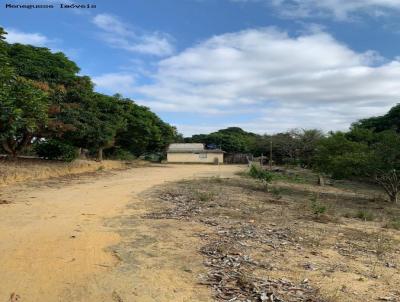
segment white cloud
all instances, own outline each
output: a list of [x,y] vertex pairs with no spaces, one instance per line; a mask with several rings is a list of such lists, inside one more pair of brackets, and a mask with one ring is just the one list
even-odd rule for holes
[[131,25],[125,23],[116,17],[108,14],[97,14],[92,20],[93,23],[102,30],[101,36],[110,46],[123,49],[128,51],[159,56],[165,56],[173,54],[174,49],[172,45],[170,36],[165,33],[157,32],[139,32],[138,30],[134,30]]
[[324,16],[328,17],[333,16],[336,18],[341,20],[348,19],[351,14],[364,13],[377,17],[388,14],[392,10],[400,10],[400,0],[231,0],[235,2],[263,2],[274,7],[278,8],[278,10],[283,16],[292,17],[309,17]]
[[58,39],[51,39],[40,33],[34,33],[24,32],[20,30],[13,28],[5,28],[5,30],[8,34],[5,36],[7,42],[11,44],[15,43],[26,44],[35,46],[40,47],[45,47],[49,49],[54,53],[58,52],[62,52],[70,58],[76,60],[80,55],[80,49],[68,47],[68,48],[61,47],[63,43]]
[[132,93],[135,85],[135,78],[133,75],[124,73],[110,73],[99,76],[91,78],[95,84],[102,89],[112,94],[117,93],[121,93],[128,94]]
[[106,14],[98,14],[92,20],[94,24],[103,30],[107,32],[111,32],[116,34],[120,36],[129,36],[133,35],[133,34],[127,25],[126,25],[117,18],[113,16]]
[[179,124],[174,124],[175,127],[177,127],[178,131],[183,134],[187,137],[191,136],[195,134],[202,134],[214,132],[228,127],[232,125],[221,123],[222,124],[202,125],[191,125],[181,124],[177,123]]
[[6,36],[6,41],[9,43],[15,43],[28,44],[36,46],[48,46],[51,42],[47,37],[39,33],[28,33],[20,31],[16,29],[11,28],[7,28],[4,30],[8,33]]
[[229,120],[229,115],[241,113],[245,116],[254,115],[253,121],[241,124],[248,129],[253,129],[258,132],[271,131],[280,131],[295,127],[317,127],[325,130],[346,128],[354,121],[360,118],[383,113],[398,101],[400,94],[400,61],[384,61],[374,50],[360,53],[339,42],[327,33],[320,31],[293,37],[284,32],[271,28],[250,30],[215,36],[176,55],[160,61],[153,79],[154,84],[137,86],[132,90],[140,94],[151,108],[161,111],[200,113],[205,117],[210,114],[221,114],[225,120]]

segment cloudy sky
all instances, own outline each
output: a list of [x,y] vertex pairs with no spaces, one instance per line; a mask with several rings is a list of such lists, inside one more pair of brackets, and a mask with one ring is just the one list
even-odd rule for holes
[[358,119],[384,113],[400,100],[400,0],[136,0],[93,0],[88,2],[96,5],[97,9],[59,9],[55,0],[9,2],[15,4],[39,3],[56,5],[55,9],[15,9],[0,7],[0,24],[9,32],[8,41],[47,47],[54,51],[62,51],[81,67],[81,74],[91,76],[98,91],[110,94],[119,93],[149,107],[184,134],[205,133],[230,126],[239,126],[246,130],[261,133],[273,133],[293,128],[318,128],[324,130],[342,130]]

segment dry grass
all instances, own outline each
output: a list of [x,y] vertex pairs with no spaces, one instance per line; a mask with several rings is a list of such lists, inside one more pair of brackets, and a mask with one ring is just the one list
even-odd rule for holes
[[245,177],[229,179],[214,179],[179,182],[174,186],[169,185],[163,188],[162,192],[178,198],[182,209],[182,200],[187,200],[190,204],[185,211],[180,210],[179,214],[190,220],[194,219],[215,225],[216,230],[223,228],[250,225],[265,233],[268,239],[268,231],[272,234],[271,241],[261,241],[254,237],[243,237],[240,241],[246,254],[259,263],[265,263],[264,267],[249,271],[252,276],[279,278],[285,278],[297,283],[307,279],[313,287],[318,288],[323,301],[376,301],[384,298],[388,301],[400,301],[400,276],[398,272],[400,265],[400,232],[396,230],[399,224],[400,206],[387,203],[381,198],[376,198],[381,192],[375,187],[342,182],[338,185],[319,187],[311,175],[304,182],[297,176],[295,182],[282,178],[274,182],[269,193],[254,181]]
[[15,161],[11,161],[3,159],[0,159],[0,186],[8,185],[24,181],[45,179],[75,174],[104,170],[119,169],[123,169],[132,165],[140,165],[140,162],[130,162],[107,160],[100,162],[85,160],[77,160],[71,163],[69,163],[58,161],[51,161],[36,159],[30,159],[22,158]]

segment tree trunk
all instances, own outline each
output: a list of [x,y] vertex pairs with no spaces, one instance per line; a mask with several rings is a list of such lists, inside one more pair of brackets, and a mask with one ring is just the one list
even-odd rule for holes
[[393,192],[390,196],[390,201],[396,204],[397,204],[398,200],[398,194],[397,192]]
[[16,152],[19,152],[17,153],[24,151],[29,144],[31,143],[33,136],[31,134],[25,133],[22,139],[16,146]]
[[100,147],[98,150],[98,159],[97,157],[98,161],[102,161],[103,159],[103,147]]
[[10,159],[15,160],[17,157],[17,150],[11,146],[10,145],[8,141],[3,141],[2,144],[3,149],[5,150],[7,154]]
[[325,186],[325,183],[324,179],[322,175],[318,175],[318,185],[321,186]]
[[398,172],[394,169],[388,172],[382,172],[378,175],[376,176],[376,180],[384,189],[389,198],[390,202],[397,203],[399,190],[400,188],[400,178]]
[[11,159],[15,160],[17,158],[18,154],[25,150],[27,146],[31,143],[32,139],[32,134],[26,133],[25,133],[20,141],[11,138],[5,139],[7,140],[2,141],[2,146]]
[[5,150],[8,155],[11,155],[12,153],[12,151],[10,147],[7,142],[8,141],[2,141],[2,146],[4,150]]

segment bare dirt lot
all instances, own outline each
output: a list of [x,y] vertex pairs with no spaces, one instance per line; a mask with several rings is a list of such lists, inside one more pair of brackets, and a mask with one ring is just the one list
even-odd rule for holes
[[35,301],[157,301],[161,302],[200,301],[287,301],[329,302],[388,301],[400,301],[400,239],[399,206],[389,204],[382,199],[379,189],[371,185],[347,182],[321,187],[316,184],[315,175],[303,171],[287,174],[277,174],[267,193],[264,187],[253,180],[239,175],[246,168],[237,166],[179,165],[160,165],[110,172],[100,171],[93,174],[26,183],[0,188],[0,223],[0,301]]
[[234,166],[223,166],[170,165],[136,168],[114,172],[98,172],[94,174],[25,183],[1,188],[0,221],[0,301],[131,301],[211,301],[211,294],[207,286],[197,284],[197,274],[202,268],[202,257],[197,252],[200,242],[193,235],[194,230],[202,231],[205,227],[198,223],[184,224],[178,221],[156,221],[142,218],[152,207],[138,196],[150,188],[168,181],[175,181],[193,177],[230,176],[241,168]]
[[267,191],[263,185],[247,177],[227,179],[212,178],[203,180],[185,181],[158,188],[150,199],[159,201],[160,208],[146,217],[154,219],[172,219],[191,222],[196,221],[208,226],[208,231],[198,234],[202,242],[201,251],[207,271],[201,278],[201,283],[213,287],[213,296],[218,301],[306,301],[311,302],[400,301],[400,241],[398,220],[400,212],[400,207],[384,201],[375,185],[339,181],[332,186],[317,186],[317,175],[302,169],[286,174],[274,174],[275,180]]

